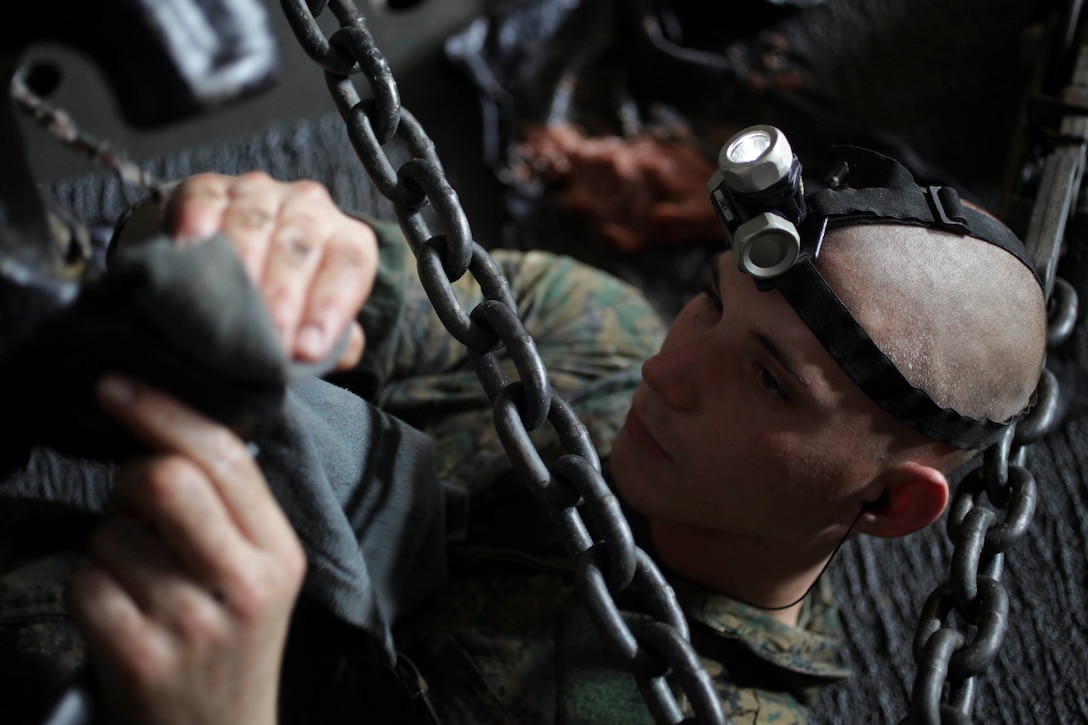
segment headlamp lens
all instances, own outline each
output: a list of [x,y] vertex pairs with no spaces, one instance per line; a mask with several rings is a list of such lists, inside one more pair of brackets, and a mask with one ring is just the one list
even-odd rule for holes
[[730,161],[737,164],[751,163],[767,152],[773,143],[769,133],[761,129],[755,129],[742,134],[731,143],[727,150],[727,156]]
[[775,269],[788,259],[792,260],[796,255],[795,246],[790,244],[787,237],[771,234],[767,234],[760,237],[757,244],[752,245],[748,251],[751,264],[762,270]]
[[740,225],[735,232],[732,244],[738,266],[747,274],[757,279],[768,280],[776,278],[790,269],[796,261],[800,253],[801,242],[799,232],[793,223],[776,214],[765,212]]
[[722,147],[719,153],[719,172],[712,179],[716,186],[722,183],[734,194],[750,194],[762,192],[777,184],[788,183],[795,159],[791,148],[785,137],[777,128],[767,125],[755,125],[747,128],[731,137]]

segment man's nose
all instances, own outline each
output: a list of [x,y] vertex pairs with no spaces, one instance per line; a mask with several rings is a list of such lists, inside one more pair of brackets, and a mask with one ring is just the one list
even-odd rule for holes
[[698,405],[701,395],[701,382],[700,349],[705,356],[705,347],[697,339],[687,341],[677,346],[661,351],[644,362],[642,369],[643,381],[671,408],[678,410],[692,410]]

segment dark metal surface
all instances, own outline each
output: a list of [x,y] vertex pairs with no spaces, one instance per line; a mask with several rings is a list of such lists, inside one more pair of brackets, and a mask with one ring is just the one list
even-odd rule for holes
[[204,114],[268,88],[277,78],[280,59],[263,0],[108,0],[96,3],[74,2],[22,5],[21,22],[6,21],[0,28],[0,49],[19,55],[32,43],[50,41],[76,48],[101,69],[127,124],[135,128],[149,128]]
[[[246,102],[178,123],[152,129],[132,129],[114,104],[109,84],[97,68],[87,62],[87,55],[56,43],[32,44],[26,51],[27,60],[56,71],[61,81],[49,99],[59,106],[77,111],[95,137],[108,139],[140,162],[240,135],[256,133],[277,123],[316,117],[332,111],[333,106],[282,14],[278,0],[255,0],[265,11],[282,61],[275,86]],[[414,2],[389,2],[385,0],[359,0],[358,4],[368,18],[372,32],[392,68],[400,74],[402,82],[415,69],[430,63],[440,48],[442,39],[462,26],[493,0],[418,0]],[[91,165],[75,155],[59,152],[54,142],[24,125],[24,145],[37,179],[44,182],[75,178],[94,171]],[[81,11],[93,16],[82,28],[98,27],[116,3],[83,2]],[[28,13],[56,14],[56,4],[23,3],[14,17],[27,17]],[[24,33],[20,22],[8,22],[0,31],[0,36],[8,29]]]

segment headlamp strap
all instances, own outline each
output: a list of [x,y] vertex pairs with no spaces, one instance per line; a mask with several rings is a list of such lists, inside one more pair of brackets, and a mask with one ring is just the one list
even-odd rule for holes
[[828,229],[861,224],[893,223],[939,229],[963,236],[976,237],[1001,248],[1016,257],[1038,277],[1037,273],[1022,243],[1009,229],[989,216],[962,205],[955,190],[947,186],[909,189],[867,188],[832,191],[827,189],[811,193],[807,198],[809,217],[828,218]]
[[909,170],[897,161],[875,151],[853,146],[836,146],[835,150],[849,168],[844,178],[849,188],[823,189],[806,195],[809,216],[828,218],[828,229],[867,223],[895,223],[940,229],[951,233],[979,238],[1001,248],[1016,257],[1039,279],[1039,275],[1023,244],[1011,230],[988,215],[964,205],[955,189],[945,186],[920,187]]
[[986,419],[978,420],[940,406],[932,400],[926,392],[907,381],[893,363],[875,344],[820,274],[810,259],[804,259],[776,280],[776,286],[825,348],[850,377],[871,399],[901,422],[931,438],[944,441],[956,447],[970,449],[984,447],[996,441],[1013,421],[1001,423]]

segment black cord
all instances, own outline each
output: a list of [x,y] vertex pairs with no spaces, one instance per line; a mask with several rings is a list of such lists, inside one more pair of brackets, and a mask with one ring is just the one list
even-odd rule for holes
[[888,495],[886,489],[878,499],[863,504],[847,530],[834,549],[817,576],[801,596],[791,603],[780,606],[764,606],[736,597],[732,597],[749,606],[766,611],[779,611],[791,608],[799,603],[808,596],[826,571],[830,564],[854,529],[861,516],[871,510],[879,509],[887,503]]

